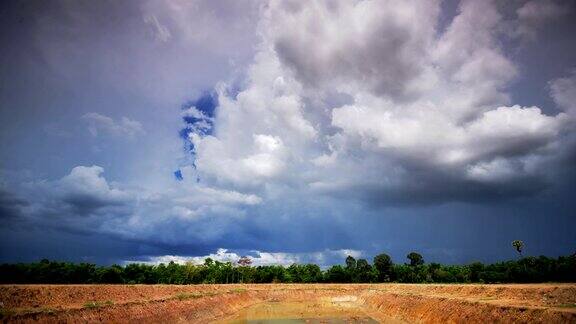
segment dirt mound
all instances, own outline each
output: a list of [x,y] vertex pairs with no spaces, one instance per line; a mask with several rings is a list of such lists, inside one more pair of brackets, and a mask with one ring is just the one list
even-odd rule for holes
[[[350,316],[365,315],[382,322],[396,321],[437,323],[442,322],[526,322],[557,323],[576,322],[576,284],[505,285],[367,284],[356,285],[320,284],[299,285],[285,284],[266,284],[262,285],[194,285],[183,286],[173,285],[34,285],[0,286],[0,308],[3,322],[178,322],[186,321],[202,323],[233,318],[250,307],[271,302],[300,305],[306,309],[315,309],[314,314],[337,312],[338,316]],[[282,307],[276,312],[285,316],[292,308]],[[298,316],[310,316],[303,311],[293,311]]]

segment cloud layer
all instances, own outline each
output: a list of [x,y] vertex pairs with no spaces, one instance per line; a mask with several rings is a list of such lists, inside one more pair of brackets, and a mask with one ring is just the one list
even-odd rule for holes
[[[261,27],[264,37],[261,48],[249,70],[246,88],[232,96],[220,89],[213,135],[191,134],[190,138],[197,150],[197,172],[209,183],[266,192],[265,186],[280,185],[295,186],[304,191],[337,193],[356,192],[358,198],[389,203],[423,201],[438,203],[450,200],[475,200],[487,195],[500,195],[504,198],[539,192],[553,174],[542,170],[563,148],[563,135],[574,127],[574,113],[564,104],[562,113],[547,116],[539,107],[514,105],[505,89],[517,74],[517,68],[499,47],[500,27],[504,19],[492,2],[463,1],[458,14],[443,33],[437,29],[440,2],[408,2],[398,5],[362,1],[332,4],[317,2],[309,6],[288,2],[272,2],[262,18]],[[553,96],[561,101],[571,91],[566,78],[552,82]]]
[[[249,256],[252,262],[252,266],[275,265],[279,265],[288,266],[295,263],[301,264],[312,263],[322,266],[330,265],[335,263],[339,263],[350,255],[358,259],[362,255],[360,251],[350,250],[328,250],[324,251],[311,253],[286,253],[278,252],[274,253],[257,251],[248,251],[247,255]],[[235,265],[242,256],[242,255],[221,248],[214,253],[207,255],[189,257],[165,255],[152,257],[146,260],[132,260],[124,262],[126,263],[139,263],[156,264],[174,262],[180,264],[184,264],[188,262],[195,264],[203,264],[206,258],[210,258],[215,261],[224,262],[230,262]]]

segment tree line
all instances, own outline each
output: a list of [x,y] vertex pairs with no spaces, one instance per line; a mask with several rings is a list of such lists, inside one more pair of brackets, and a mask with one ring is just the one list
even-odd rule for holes
[[375,256],[371,265],[366,259],[356,259],[349,255],[343,265],[335,265],[324,270],[315,264],[293,264],[289,266],[272,265],[260,266],[252,266],[250,258],[244,256],[237,262],[221,262],[208,258],[201,264],[186,263],[182,264],[171,262],[167,264],[152,265],[133,263],[125,265],[99,266],[88,263],[73,263],[44,260],[34,263],[0,264],[0,283],[9,284],[143,284],[262,283],[374,283],[387,282],[410,283],[527,283],[550,282],[576,282],[576,254],[554,258],[544,257],[526,257],[516,260],[487,264],[477,262],[465,265],[444,265],[437,263],[426,264],[420,253],[412,252],[407,255],[408,262],[401,264],[395,264],[387,253]]

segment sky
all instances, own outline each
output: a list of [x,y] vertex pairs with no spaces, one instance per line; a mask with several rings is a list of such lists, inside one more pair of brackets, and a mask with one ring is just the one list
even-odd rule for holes
[[378,253],[388,253],[396,263],[405,263],[408,252],[419,251],[427,262],[462,264],[475,261],[495,262],[518,257],[510,241],[525,241],[524,255],[564,256],[576,252],[576,3],[568,0],[283,1],[275,0],[137,0],[116,1],[10,0],[0,3],[0,187],[0,262],[29,262],[47,259],[104,264],[138,262],[200,262],[207,256],[227,262],[249,254],[257,265],[313,262],[325,266],[342,263],[347,255],[370,260]]

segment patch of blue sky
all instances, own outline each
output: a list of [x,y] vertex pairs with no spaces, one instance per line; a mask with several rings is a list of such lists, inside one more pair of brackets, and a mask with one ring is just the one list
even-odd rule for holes
[[183,181],[184,180],[182,172],[180,169],[179,169],[174,172],[174,177],[175,175],[176,180],[181,181]]
[[[180,138],[184,141],[184,149],[189,155],[190,160],[186,161],[195,169],[196,168],[195,161],[196,153],[193,138],[195,135],[201,137],[212,135],[214,127],[214,119],[216,107],[218,106],[218,99],[217,94],[213,91],[208,91],[203,93],[200,97],[195,100],[187,102],[181,106],[182,110],[182,119],[184,123],[184,127],[180,129],[179,134]],[[179,170],[173,173],[177,180],[183,180],[182,172]],[[197,182],[201,181],[198,177]]]
[[218,98],[217,94],[213,91],[205,91],[200,97],[195,100],[189,101],[182,105],[182,110],[186,110],[192,107],[194,107],[208,117],[213,118],[215,114],[215,110],[218,105]]
[[180,137],[186,141],[190,141],[190,134],[197,134],[201,136],[211,135],[213,130],[214,122],[215,110],[218,104],[217,94],[213,92],[206,92],[196,100],[189,102],[181,106],[183,110],[182,119],[186,125],[180,132]]

